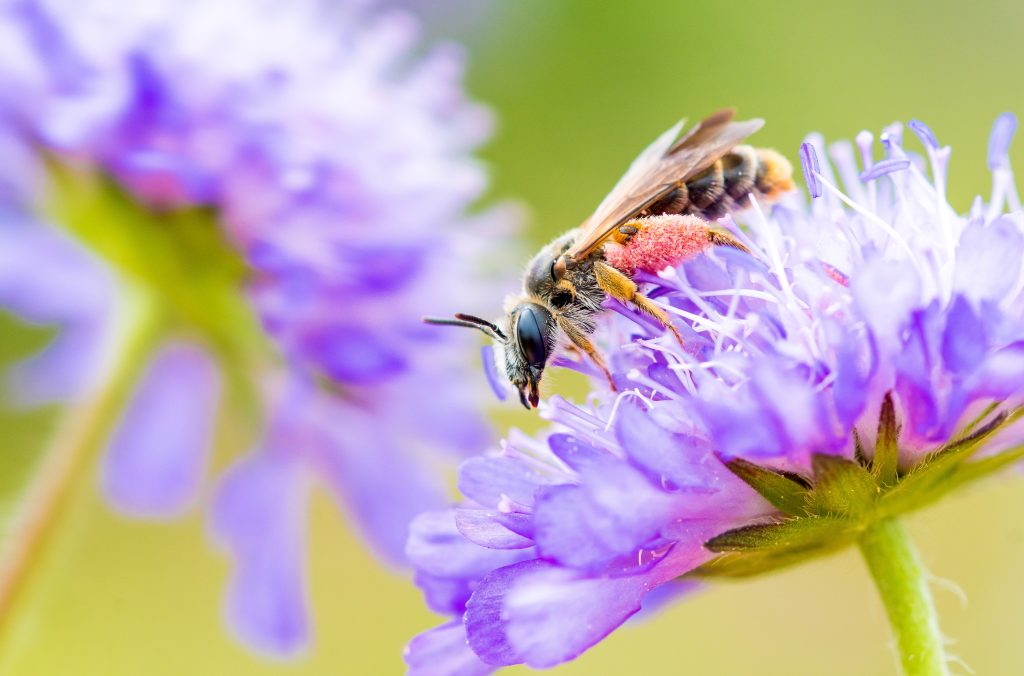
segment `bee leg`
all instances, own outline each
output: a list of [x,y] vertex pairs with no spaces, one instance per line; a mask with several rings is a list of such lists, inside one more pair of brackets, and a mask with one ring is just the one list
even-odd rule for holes
[[567,320],[560,313],[554,315],[557,324],[565,333],[569,338],[573,345],[587,355],[604,374],[613,392],[618,390],[612,376],[604,360],[591,341],[577,327]]
[[708,232],[708,238],[711,244],[717,246],[725,246],[737,249],[746,253],[751,254],[750,250],[731,233],[726,229],[709,227]]
[[628,244],[632,239],[644,226],[643,222],[634,220],[626,223],[618,227],[612,235],[610,239],[620,245],[624,246]]
[[671,331],[681,346],[685,347],[683,339],[678,330],[671,321],[667,313],[649,299],[638,292],[636,283],[626,275],[614,267],[598,260],[594,265],[594,270],[598,286],[609,295],[621,301],[631,303],[640,310],[658,320],[667,330]]

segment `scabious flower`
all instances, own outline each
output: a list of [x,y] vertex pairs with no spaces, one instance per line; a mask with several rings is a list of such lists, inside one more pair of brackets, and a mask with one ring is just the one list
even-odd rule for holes
[[[415,639],[406,652],[413,673],[484,673],[501,664],[548,667],[578,656],[647,605],[687,589],[690,578],[754,575],[857,542],[875,575],[909,664],[944,669],[937,629],[932,643],[905,618],[909,607],[889,602],[915,585],[892,586],[890,577],[920,569],[893,519],[1023,456],[1024,430],[1016,422],[1024,394],[1024,221],[1006,155],[1016,119],[1004,114],[990,137],[993,195],[959,216],[945,196],[949,153],[922,122],[908,124],[924,146],[924,157],[905,151],[902,125],[892,125],[881,136],[881,160],[869,132],[827,149],[816,135],[801,147],[801,156],[811,200],[795,195],[767,210],[759,205],[722,221],[751,251],[719,248],[656,274],[638,272],[636,278],[675,318],[686,349],[648,318],[612,300],[595,337],[610,361],[618,393],[585,364],[563,359],[563,364],[591,375],[592,391],[583,405],[552,396],[541,408],[552,428],[537,438],[513,432],[497,452],[463,462],[458,481],[466,502],[450,511],[426,513],[415,521],[407,549],[430,608],[454,620]],[[924,593],[916,599],[927,612],[931,599]],[[885,571],[898,559],[905,569]]]
[[484,188],[484,174],[469,153],[488,135],[489,115],[461,91],[462,55],[449,45],[419,53],[416,22],[405,12],[375,9],[370,3],[153,1],[131,4],[102,0],[9,0],[0,5],[0,303],[21,317],[63,329],[45,352],[12,372],[11,390],[23,404],[70,400],[124,413],[111,429],[102,469],[102,485],[111,502],[129,515],[170,518],[196,504],[218,421],[244,422],[254,449],[227,471],[212,495],[212,532],[236,559],[227,609],[234,630],[255,648],[285,655],[299,650],[309,639],[303,561],[305,496],[311,477],[324,482],[385,561],[401,563],[409,519],[442,502],[447,488],[437,467],[486,442],[487,432],[463,358],[467,337],[425,329],[419,319],[428,303],[454,289],[490,298],[478,255],[510,222],[504,212],[465,213]]

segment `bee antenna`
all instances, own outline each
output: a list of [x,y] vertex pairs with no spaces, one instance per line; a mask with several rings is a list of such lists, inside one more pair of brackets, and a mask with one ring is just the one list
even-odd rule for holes
[[433,325],[441,325],[465,327],[478,329],[490,337],[503,342],[507,342],[507,337],[496,324],[472,315],[461,313],[456,313],[454,319],[425,317],[422,322]]
[[456,313],[455,318],[459,320],[466,321],[489,329],[500,336],[504,338],[504,334],[498,326],[492,322],[472,315],[461,313]]

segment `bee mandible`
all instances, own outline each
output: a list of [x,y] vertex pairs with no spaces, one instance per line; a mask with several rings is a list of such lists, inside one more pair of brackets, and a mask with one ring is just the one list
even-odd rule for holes
[[632,277],[636,271],[656,272],[694,257],[716,245],[747,250],[731,232],[711,224],[721,216],[748,206],[751,196],[768,202],[793,188],[791,164],[774,150],[739,144],[763,125],[763,120],[734,121],[731,108],[714,113],[683,133],[684,120],[663,133],[634,160],[624,175],[585,223],[550,242],[527,265],[522,294],[506,299],[504,318],[497,323],[467,314],[456,314],[453,319],[426,318],[426,323],[467,327],[480,330],[494,340],[496,359],[518,391],[521,403],[528,409],[538,406],[540,382],[547,363],[561,345],[569,344],[590,358],[605,375],[614,390],[615,384],[606,363],[590,339],[606,297],[615,298],[654,318],[682,344],[682,337],[663,308],[642,294]]

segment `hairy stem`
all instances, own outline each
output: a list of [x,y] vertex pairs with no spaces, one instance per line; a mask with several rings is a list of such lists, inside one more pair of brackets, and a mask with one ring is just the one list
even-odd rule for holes
[[101,372],[91,393],[68,407],[51,443],[41,456],[10,520],[5,526],[0,551],[0,628],[9,623],[12,607],[67,500],[73,480],[105,442],[145,364],[158,326],[158,314],[151,299],[138,291],[128,290],[119,299],[117,316],[112,324],[109,346],[100,366]]
[[893,518],[873,524],[861,537],[859,546],[885,606],[895,638],[896,646],[903,672],[907,676],[948,675],[947,662],[937,616],[926,578],[926,572],[919,560],[915,549],[902,525]]

